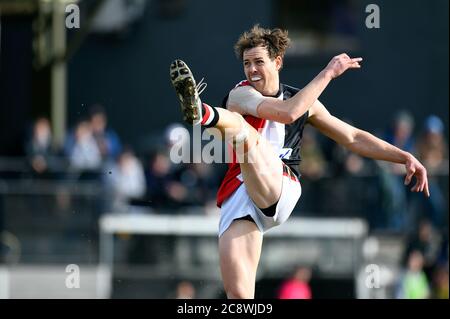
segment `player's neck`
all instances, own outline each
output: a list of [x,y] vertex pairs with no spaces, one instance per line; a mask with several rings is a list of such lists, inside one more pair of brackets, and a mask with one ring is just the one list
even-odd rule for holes
[[271,86],[271,87],[264,91],[263,95],[268,96],[274,96],[278,95],[279,90],[280,86],[278,81],[276,84],[276,85]]

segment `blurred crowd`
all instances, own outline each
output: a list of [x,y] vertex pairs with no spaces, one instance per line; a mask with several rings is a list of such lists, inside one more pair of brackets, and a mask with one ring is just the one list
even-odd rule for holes
[[[430,115],[417,125],[412,115],[405,110],[394,115],[390,126],[376,134],[390,143],[413,154],[426,166],[429,176],[430,198],[412,192],[403,184],[405,169],[403,165],[367,160],[320,136],[308,126],[304,132],[300,170],[304,188],[308,188],[300,202],[324,202],[317,197],[326,194],[329,200],[326,209],[336,212],[349,207],[343,201],[362,191],[357,179],[370,178],[363,188],[376,199],[378,206],[366,209],[365,216],[372,230],[393,230],[407,235],[405,252],[402,265],[403,269],[396,291],[397,298],[448,298],[448,196],[443,192],[442,177],[448,182],[448,148],[443,121],[435,115]],[[138,156],[132,148],[123,145],[119,136],[108,124],[107,114],[101,105],[93,105],[87,118],[79,121],[68,133],[63,146],[57,148],[52,138],[51,124],[47,118],[38,118],[34,123],[26,147],[27,161],[33,176],[40,179],[64,178],[64,168],[79,180],[100,182],[105,191],[102,212],[127,212],[134,207],[143,207],[160,211],[165,210],[202,213],[218,213],[215,203],[215,195],[227,165],[201,163],[174,163],[170,158],[171,147],[177,142],[174,131],[185,131],[184,141],[188,144],[191,138],[187,130],[176,124],[169,126],[158,143]],[[300,267],[280,286],[278,298],[312,298],[311,288],[308,283],[311,277],[311,269]],[[319,182],[327,179],[332,180],[333,187],[323,187]],[[186,290],[184,283],[179,290]]]
[[168,128],[163,138],[152,147],[138,156],[130,146],[124,146],[115,130],[109,126],[106,112],[101,105],[93,105],[90,110],[88,117],[79,121],[67,134],[64,144],[59,147],[55,145],[49,120],[43,117],[36,119],[32,126],[30,136],[25,145],[27,160],[33,178],[40,179],[75,179],[81,181],[97,181],[103,185],[105,196],[103,202],[102,211],[127,212],[133,207],[143,207],[171,210],[193,206],[207,209],[215,206],[215,196],[220,180],[218,172],[213,166],[202,163],[186,163],[174,164],[170,159],[170,149],[175,141],[171,137],[172,131],[181,127],[176,125]]
[[[392,144],[415,155],[428,169],[431,198],[410,192],[403,184],[405,169],[403,165],[369,160],[352,153],[307,127],[304,132],[301,151],[302,159],[300,170],[305,194],[299,203],[301,211],[331,211],[340,216],[340,210],[349,210],[348,198],[355,198],[354,209],[363,209],[372,229],[390,229],[398,232],[412,229],[424,218],[430,220],[433,226],[443,231],[448,220],[448,199],[443,191],[442,176],[448,177],[448,148],[443,121],[438,117],[430,114],[416,129],[414,119],[406,110],[394,115],[391,125],[377,135]],[[179,141],[174,139],[174,132],[183,131],[183,127],[175,124],[168,127],[159,142],[137,155],[131,147],[123,146],[117,133],[108,124],[106,113],[101,105],[93,105],[87,118],[80,121],[68,132],[64,145],[58,148],[53,141],[50,123],[47,118],[38,118],[34,123],[26,148],[28,162],[34,178],[61,178],[61,166],[66,167],[71,174],[82,180],[99,180],[104,184],[107,195],[105,210],[122,211],[131,205],[173,209],[190,206],[203,207],[207,212],[214,211],[215,195],[227,165],[210,165],[200,161],[176,164],[170,158],[171,147]],[[356,196],[372,196],[378,206],[361,208],[357,206]],[[319,181],[332,180],[332,187],[324,187]],[[189,132],[184,128],[186,143],[190,142]],[[359,184],[365,177],[369,180],[362,188]],[[325,193],[329,200],[324,201],[320,199]],[[65,165],[61,165],[61,158]]]
[[439,299],[449,299],[449,268],[448,257],[449,249],[447,236],[440,232],[428,220],[423,219],[411,234],[407,240],[406,247],[403,258],[401,275],[396,284],[396,297],[402,299],[426,299],[430,298]]
[[[332,180],[332,187],[326,188],[325,193],[331,204],[327,209],[338,213],[342,207],[349,208],[345,202],[350,198],[355,199],[352,206],[365,210],[365,215],[372,229],[387,229],[401,232],[414,228],[422,218],[428,218],[439,230],[444,230],[448,220],[448,199],[444,192],[448,178],[448,146],[445,136],[444,124],[440,118],[434,115],[428,116],[416,129],[413,117],[406,111],[400,111],[393,119],[389,127],[376,133],[377,136],[398,147],[416,156],[427,168],[431,198],[426,198],[421,194],[413,193],[409,191],[413,183],[409,186],[404,186],[405,165],[369,160],[350,152],[341,146],[328,139],[318,136],[314,130],[310,128],[305,129],[302,148],[302,161],[300,168],[304,182],[302,186],[314,185],[318,181],[326,179]],[[377,203],[375,207],[358,207],[357,196],[364,196]],[[313,194],[322,192],[313,187],[301,200],[320,202]],[[363,185],[357,184],[364,179],[370,182]]]

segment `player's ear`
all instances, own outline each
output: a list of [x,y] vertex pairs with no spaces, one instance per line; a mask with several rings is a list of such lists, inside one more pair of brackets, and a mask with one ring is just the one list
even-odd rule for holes
[[275,59],[276,67],[277,71],[280,71],[283,65],[283,60],[281,56],[277,56]]

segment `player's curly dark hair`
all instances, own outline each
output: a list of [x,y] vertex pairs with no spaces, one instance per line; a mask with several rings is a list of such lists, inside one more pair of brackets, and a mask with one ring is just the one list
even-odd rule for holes
[[243,59],[243,54],[245,50],[260,46],[267,48],[270,58],[273,59],[279,56],[284,57],[285,52],[290,44],[290,40],[288,36],[288,31],[277,28],[272,29],[268,29],[262,28],[257,24],[252,27],[252,29],[243,33],[239,38],[234,47],[236,55],[239,59]]

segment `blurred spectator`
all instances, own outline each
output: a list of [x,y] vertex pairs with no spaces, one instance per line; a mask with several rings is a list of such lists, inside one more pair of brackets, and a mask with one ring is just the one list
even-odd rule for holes
[[108,173],[108,188],[112,190],[113,200],[113,205],[114,209],[119,210],[123,209],[128,205],[130,200],[140,198],[144,196],[146,191],[145,174],[141,163],[131,150],[127,149],[122,152],[118,158],[116,164],[112,167]]
[[204,206],[216,207],[216,199],[217,191],[219,187],[220,183],[220,170],[212,165],[202,163],[193,164],[193,168],[196,173],[197,177],[196,198],[198,203]]
[[96,170],[100,168],[102,161],[100,152],[93,136],[90,124],[86,121],[80,121],[76,127],[74,132],[68,136],[65,147],[65,152],[69,159],[70,165],[73,169],[80,171],[92,170]]
[[433,275],[432,297],[435,299],[449,299],[449,273],[448,262],[447,265],[441,265],[437,267]]
[[384,138],[387,142],[407,152],[414,153],[414,146],[415,142],[412,134],[414,129],[414,120],[412,115],[408,111],[402,110],[396,114],[390,128],[386,132]]
[[413,251],[418,251],[421,253],[423,260],[423,267],[426,274],[429,280],[431,280],[431,275],[433,270],[437,264],[440,252],[441,242],[441,237],[439,233],[434,229],[432,224],[428,220],[424,219],[419,223],[417,232],[412,235],[409,240],[408,240],[404,258],[404,262],[407,262],[407,260]]
[[176,294],[175,298],[178,299],[194,299],[196,294],[196,292],[195,288],[191,282],[187,281],[182,281],[177,285],[176,290]]
[[177,182],[173,179],[172,166],[169,157],[164,151],[158,150],[151,157],[146,171],[147,193],[148,200],[149,199],[154,207],[178,207],[183,202],[187,195],[187,190],[181,183]]
[[97,146],[101,154],[103,160],[115,160],[121,151],[121,144],[118,136],[112,128],[107,128],[107,116],[102,106],[98,104],[91,107],[90,113],[90,117],[89,121],[92,128],[93,136],[97,144]]
[[[408,202],[407,198],[408,190],[403,183],[405,171],[404,165],[378,161],[377,163],[379,171],[378,172],[380,182],[381,198],[381,210],[380,215],[384,220],[378,227],[396,231],[403,231],[413,224],[412,217],[408,215]],[[403,150],[411,153],[415,152],[414,148],[415,142],[413,135],[414,126],[415,122],[410,112],[403,110],[396,114],[391,125],[386,131],[384,135],[385,140],[395,146]]]
[[146,167],[147,193],[147,197],[153,207],[162,208],[179,208],[184,204],[188,197],[188,190],[179,180],[175,173],[179,171],[180,167],[184,166],[183,162],[190,162],[190,135],[188,130],[177,122],[168,126],[164,131],[162,141],[157,149],[153,151]]
[[418,154],[418,159],[421,160],[425,167],[427,168],[428,174],[432,175],[445,169],[445,166],[449,165],[444,161],[448,159],[448,145],[444,136],[444,126],[442,121],[439,117],[432,115],[425,120],[423,133],[419,139],[417,146]]
[[387,163],[378,161],[376,162],[378,170],[377,180],[378,180],[380,195],[380,211],[376,213],[378,217],[379,222],[377,226],[381,229],[401,232],[405,231],[414,225],[414,219],[408,208],[408,189],[404,184],[404,175],[400,175],[396,170],[404,168],[396,164]]
[[182,206],[212,206],[213,202],[215,207],[216,194],[219,183],[217,171],[212,165],[206,164],[199,158],[196,158],[202,154],[191,154],[191,144],[189,131],[184,127],[178,124],[171,124],[166,129],[164,133],[164,145],[152,155],[148,166],[146,172],[148,191],[148,197],[154,206],[168,208],[178,208]]
[[183,186],[186,192],[183,202],[184,205],[199,206],[203,206],[208,205],[209,202],[216,202],[216,194],[219,184],[215,175],[214,176],[214,171],[211,165],[203,163],[191,163],[184,165],[178,165],[177,168],[174,172],[174,179]]
[[281,287],[278,294],[278,299],[312,299],[312,295],[311,290],[309,283],[311,278],[311,269],[308,267],[297,267],[293,275],[282,283]]
[[400,299],[428,299],[430,296],[430,291],[429,282],[423,270],[423,265],[424,261],[422,253],[417,250],[415,250],[410,253],[408,257],[407,268],[404,274],[401,278],[399,286],[399,290],[397,296]]
[[49,119],[41,117],[36,120],[33,126],[31,139],[26,144],[26,152],[28,160],[34,174],[40,177],[44,177],[55,168],[55,156],[57,155],[57,151],[53,144]]
[[435,227],[442,230],[446,227],[448,220],[446,220],[448,213],[448,209],[445,197],[438,182],[438,175],[448,172],[448,145],[444,136],[444,127],[443,123],[439,117],[432,115],[425,120],[424,126],[424,130],[419,138],[417,146],[418,152],[418,158],[424,165],[428,172],[429,189],[431,195],[428,199],[415,193],[412,198],[414,208],[413,212],[416,218],[425,217],[430,218]]

